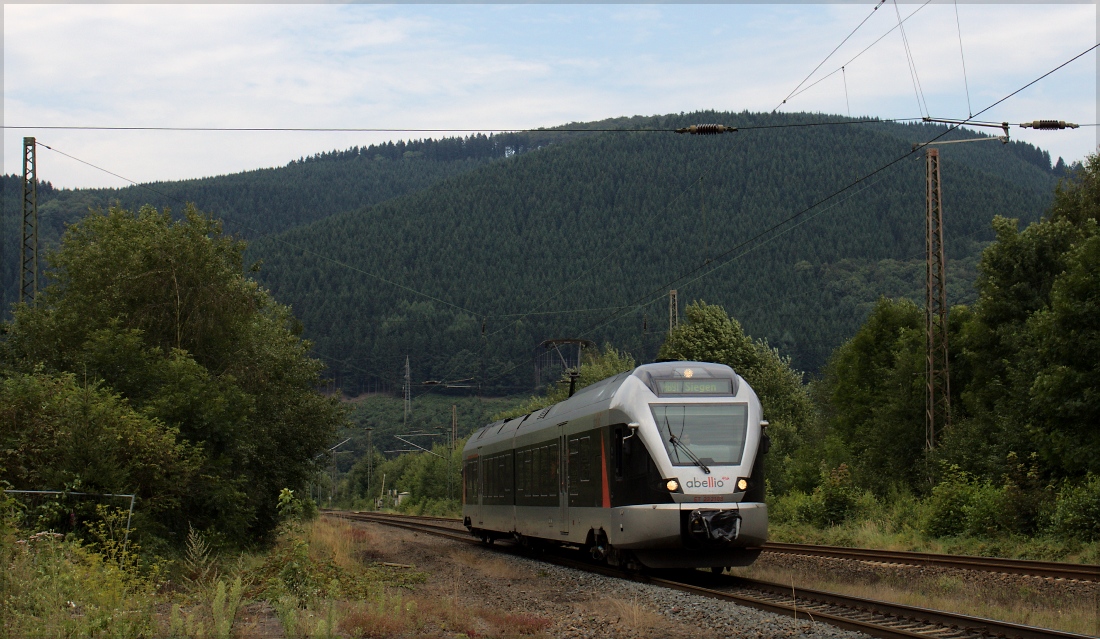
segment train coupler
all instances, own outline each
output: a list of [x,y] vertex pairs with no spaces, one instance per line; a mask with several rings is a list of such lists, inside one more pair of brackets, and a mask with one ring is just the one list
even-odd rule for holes
[[696,509],[690,513],[687,521],[686,530],[687,534],[692,541],[708,545],[723,544],[735,541],[740,534],[741,518],[737,510],[708,510]]

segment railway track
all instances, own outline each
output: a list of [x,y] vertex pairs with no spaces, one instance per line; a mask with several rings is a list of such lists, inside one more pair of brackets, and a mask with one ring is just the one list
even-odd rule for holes
[[[544,554],[539,559],[563,566],[616,578],[635,580],[785,615],[804,616],[813,620],[887,639],[973,639],[995,637],[1022,639],[1082,639],[1083,635],[1004,622],[965,615],[806,589],[792,590],[791,586],[727,575],[714,575],[696,571],[680,571],[659,577],[620,570],[556,554]],[[330,512],[326,514],[351,520],[367,521],[445,537],[465,543],[481,544],[461,527],[459,520],[450,518],[402,516],[378,513]],[[505,543],[496,547],[503,552],[525,554],[518,545]]]
[[[915,565],[1025,575],[1043,578],[1060,579],[1071,579],[1100,582],[1100,566],[1095,565],[954,555],[936,554],[901,551],[891,551],[857,548],[769,542],[762,547],[765,553],[788,554],[874,562],[890,564]],[[461,519],[445,517],[402,516],[420,521],[446,522],[461,528]]]
[[892,551],[785,543],[769,543],[764,546],[764,552],[826,557],[897,564],[932,566],[971,570],[1017,574],[1059,579],[1075,579],[1083,581],[1100,581],[1100,566],[1068,563],[922,553],[901,551]]

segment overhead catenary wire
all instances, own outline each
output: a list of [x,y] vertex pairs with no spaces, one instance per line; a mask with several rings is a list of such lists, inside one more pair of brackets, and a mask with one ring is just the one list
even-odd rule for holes
[[[512,133],[661,133],[678,132],[676,128],[655,127],[639,128],[467,128],[416,128],[410,127],[392,128],[344,127],[208,127],[77,125],[4,125],[2,129],[21,130],[104,131],[190,132],[266,132],[363,133]],[[865,118],[854,120],[835,120],[734,127],[738,130],[815,127],[890,122],[920,121],[921,117],[886,118]]]
[[911,76],[918,104],[918,109],[920,111],[923,103],[923,112],[926,116],[930,115],[926,102],[924,99],[923,90],[920,84],[915,63],[904,27],[901,19],[900,10],[897,5],[897,1],[893,0],[894,7],[898,20],[898,25]]
[[[792,95],[788,100],[792,99],[804,93],[826,79],[839,72],[844,68],[849,65],[877,44],[891,33],[899,28],[899,24],[895,24],[888,30],[866,47],[839,67],[810,84]],[[907,21],[923,9],[930,4],[931,0],[925,0],[925,2],[901,21],[903,23]]]
[[957,0],[954,0],[954,5],[956,20],[959,43],[961,60],[968,107],[968,115],[972,117],[973,115],[969,91],[962,37],[961,32],[961,24],[959,16]]
[[774,113],[785,104],[814,73],[839,50],[841,46],[845,43],[868,21],[886,0],[879,0],[870,13],[833,49],[782,101],[782,102],[773,109],[772,113]]
[[847,110],[849,118],[851,117],[851,111],[847,85],[846,80],[846,72],[844,71],[844,67],[841,67],[842,73],[842,78],[844,86]]

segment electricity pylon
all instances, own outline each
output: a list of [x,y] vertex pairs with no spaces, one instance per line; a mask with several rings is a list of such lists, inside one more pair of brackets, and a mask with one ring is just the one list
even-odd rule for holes
[[950,378],[949,373],[945,258],[943,232],[942,192],[938,149],[928,148],[926,154],[926,343],[926,449],[934,448],[937,428],[946,428],[950,423]]
[[33,303],[38,289],[37,274],[38,223],[37,200],[36,142],[34,137],[24,137],[23,168],[23,188],[22,209],[23,213],[21,255],[21,268],[19,302]]

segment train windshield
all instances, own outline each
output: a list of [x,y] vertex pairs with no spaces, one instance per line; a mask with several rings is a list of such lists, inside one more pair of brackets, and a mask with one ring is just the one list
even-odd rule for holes
[[702,466],[717,465],[736,465],[741,463],[747,431],[747,404],[689,404],[685,405],[655,404],[651,406],[659,430],[672,463],[677,466],[698,465]]

